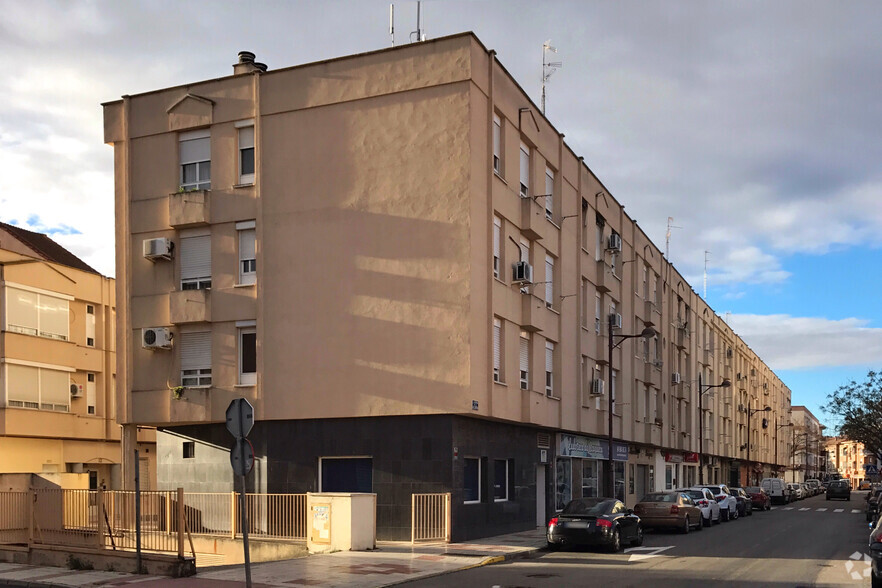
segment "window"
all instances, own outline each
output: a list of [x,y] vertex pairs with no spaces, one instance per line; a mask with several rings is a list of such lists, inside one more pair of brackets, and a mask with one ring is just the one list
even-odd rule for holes
[[211,373],[211,333],[207,332],[181,333],[181,385],[187,387],[210,387],[212,382]]
[[595,295],[595,332],[600,335],[601,331],[602,325],[602,319],[601,314],[602,302],[601,295],[598,291]]
[[255,177],[255,160],[254,137],[254,125],[239,128],[238,136],[239,152],[239,184],[253,184]]
[[95,373],[87,373],[86,395],[87,413],[90,414],[96,414],[96,396],[97,394]]
[[583,197],[581,205],[581,216],[582,226],[581,245],[583,249],[587,250],[588,241],[589,215],[589,206],[587,201]]
[[236,223],[236,227],[238,232],[239,248],[239,284],[243,285],[256,283],[256,236],[255,221],[245,221]]
[[545,184],[545,210],[546,218],[553,220],[553,205],[554,197],[553,199],[554,187],[554,172],[550,168],[546,167]]
[[502,248],[501,244],[502,230],[502,221],[498,216],[494,216],[493,225],[493,276],[498,279],[500,278],[501,258],[501,252]]
[[652,412],[651,409],[651,401],[652,397],[651,392],[651,386],[647,384],[644,387],[644,409],[643,413],[644,419],[647,423],[650,420]]
[[93,348],[95,344],[96,320],[94,310],[94,306],[90,305],[87,305],[86,310],[86,345]]
[[208,130],[201,130],[179,134],[180,176],[180,188],[185,191],[192,190],[210,190],[210,172],[211,166],[210,159],[210,134]]
[[530,148],[522,142],[520,146],[520,196],[524,198],[529,197],[529,192],[530,174],[529,170],[530,164]]
[[6,287],[6,329],[12,332],[67,341],[69,337],[69,301],[63,298],[12,287]]
[[530,241],[522,236],[520,242],[520,259],[525,262],[530,263],[530,254],[531,248]]
[[554,388],[553,384],[554,376],[554,351],[555,347],[554,342],[546,341],[545,364],[545,385],[546,395],[550,397],[554,397]]
[[617,402],[616,393],[616,385],[618,370],[611,370],[610,387],[610,393],[612,396],[613,413],[616,414],[616,400]]
[[502,382],[503,380],[502,376],[503,372],[502,367],[502,323],[500,319],[494,317],[493,324],[493,382]]
[[554,296],[554,258],[546,254],[545,265],[546,274],[545,277],[545,304],[548,309],[553,308]]
[[526,331],[520,331],[519,352],[520,378],[520,388],[525,390],[529,389],[530,354],[530,334]]
[[374,492],[372,484],[372,457],[323,458],[319,461],[321,485],[319,492],[345,492],[368,493]]
[[593,384],[591,371],[588,367],[591,365],[587,356],[581,355],[580,369],[581,379],[582,400],[581,401],[582,406],[587,406]]
[[36,409],[60,412],[69,412],[70,400],[70,380],[68,372],[49,368],[41,368],[16,364],[6,362],[4,366],[6,379],[6,390],[7,406],[12,407]]
[[92,305],[87,305],[86,310],[87,314],[95,315],[94,314],[94,306]]
[[493,120],[493,168],[494,172],[501,175],[502,173],[502,125],[500,116],[494,113]]
[[596,217],[596,244],[595,259],[598,261],[602,260],[605,248],[604,243],[604,232],[605,220],[598,214]]
[[642,295],[645,301],[649,301],[649,286],[648,275],[649,271],[648,266],[644,265],[642,269]]
[[211,240],[209,234],[204,235],[181,237],[180,242],[181,290],[211,289]]
[[589,305],[589,283],[587,279],[583,278],[581,280],[581,296],[582,304],[580,321],[581,327],[586,328],[588,327]]
[[255,385],[257,368],[256,361],[256,329],[252,327],[240,328],[238,336],[239,340],[239,385]]
[[191,441],[187,442],[186,441],[182,443],[182,455],[183,459],[191,459],[195,457],[195,442]]
[[463,488],[463,495],[464,503],[479,503],[481,500],[481,463],[479,458],[467,458],[463,460],[464,471]]
[[494,501],[499,502],[509,500],[509,461],[504,459],[494,460]]

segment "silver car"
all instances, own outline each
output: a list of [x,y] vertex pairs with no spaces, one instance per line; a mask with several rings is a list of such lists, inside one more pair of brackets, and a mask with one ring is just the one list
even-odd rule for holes
[[691,487],[691,488],[676,490],[679,492],[685,493],[691,497],[697,506],[701,509],[703,521],[703,525],[707,527],[721,522],[721,510],[720,506],[711,490],[705,487]]

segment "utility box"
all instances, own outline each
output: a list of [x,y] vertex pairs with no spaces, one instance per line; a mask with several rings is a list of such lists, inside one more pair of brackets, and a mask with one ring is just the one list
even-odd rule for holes
[[322,553],[345,550],[356,551],[374,549],[376,545],[376,493],[307,493],[307,546],[309,553]]

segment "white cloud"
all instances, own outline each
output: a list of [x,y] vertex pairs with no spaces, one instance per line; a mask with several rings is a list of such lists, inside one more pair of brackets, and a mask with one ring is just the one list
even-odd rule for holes
[[837,320],[809,317],[795,317],[787,315],[731,314],[728,318],[728,323],[739,336],[774,370],[793,370],[823,368],[835,366],[860,366],[877,364],[882,356],[882,328],[868,328],[869,321],[856,318]]

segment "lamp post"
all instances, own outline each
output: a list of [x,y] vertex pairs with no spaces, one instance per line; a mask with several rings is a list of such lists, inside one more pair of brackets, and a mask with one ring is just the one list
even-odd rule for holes
[[[607,481],[606,486],[608,491],[607,496],[611,498],[615,497],[614,467],[613,450],[613,388],[612,383],[613,365],[613,350],[625,340],[631,338],[636,338],[641,337],[649,339],[657,335],[657,332],[652,327],[646,326],[640,334],[632,335],[615,335],[613,332],[614,328],[612,316],[608,316],[608,363],[609,377],[608,406],[608,458],[606,464]],[[614,337],[619,337],[618,343],[614,341]]]
[[747,448],[747,486],[751,485],[751,476],[752,470],[750,456],[751,433],[750,420],[751,415],[757,412],[768,412],[772,410],[768,405],[761,409],[751,409],[748,403],[747,435],[748,433]]
[[703,411],[703,394],[712,389],[720,387],[727,388],[731,386],[730,379],[724,379],[720,384],[703,387],[702,382],[702,374],[699,372],[698,381],[699,422],[699,453],[698,457],[699,465],[699,484],[703,485],[704,481],[703,472],[703,424],[704,420]]
[[793,426],[792,422],[784,424],[776,424],[775,437],[775,465],[777,470],[778,464],[778,444],[777,433],[779,429],[786,427]]

